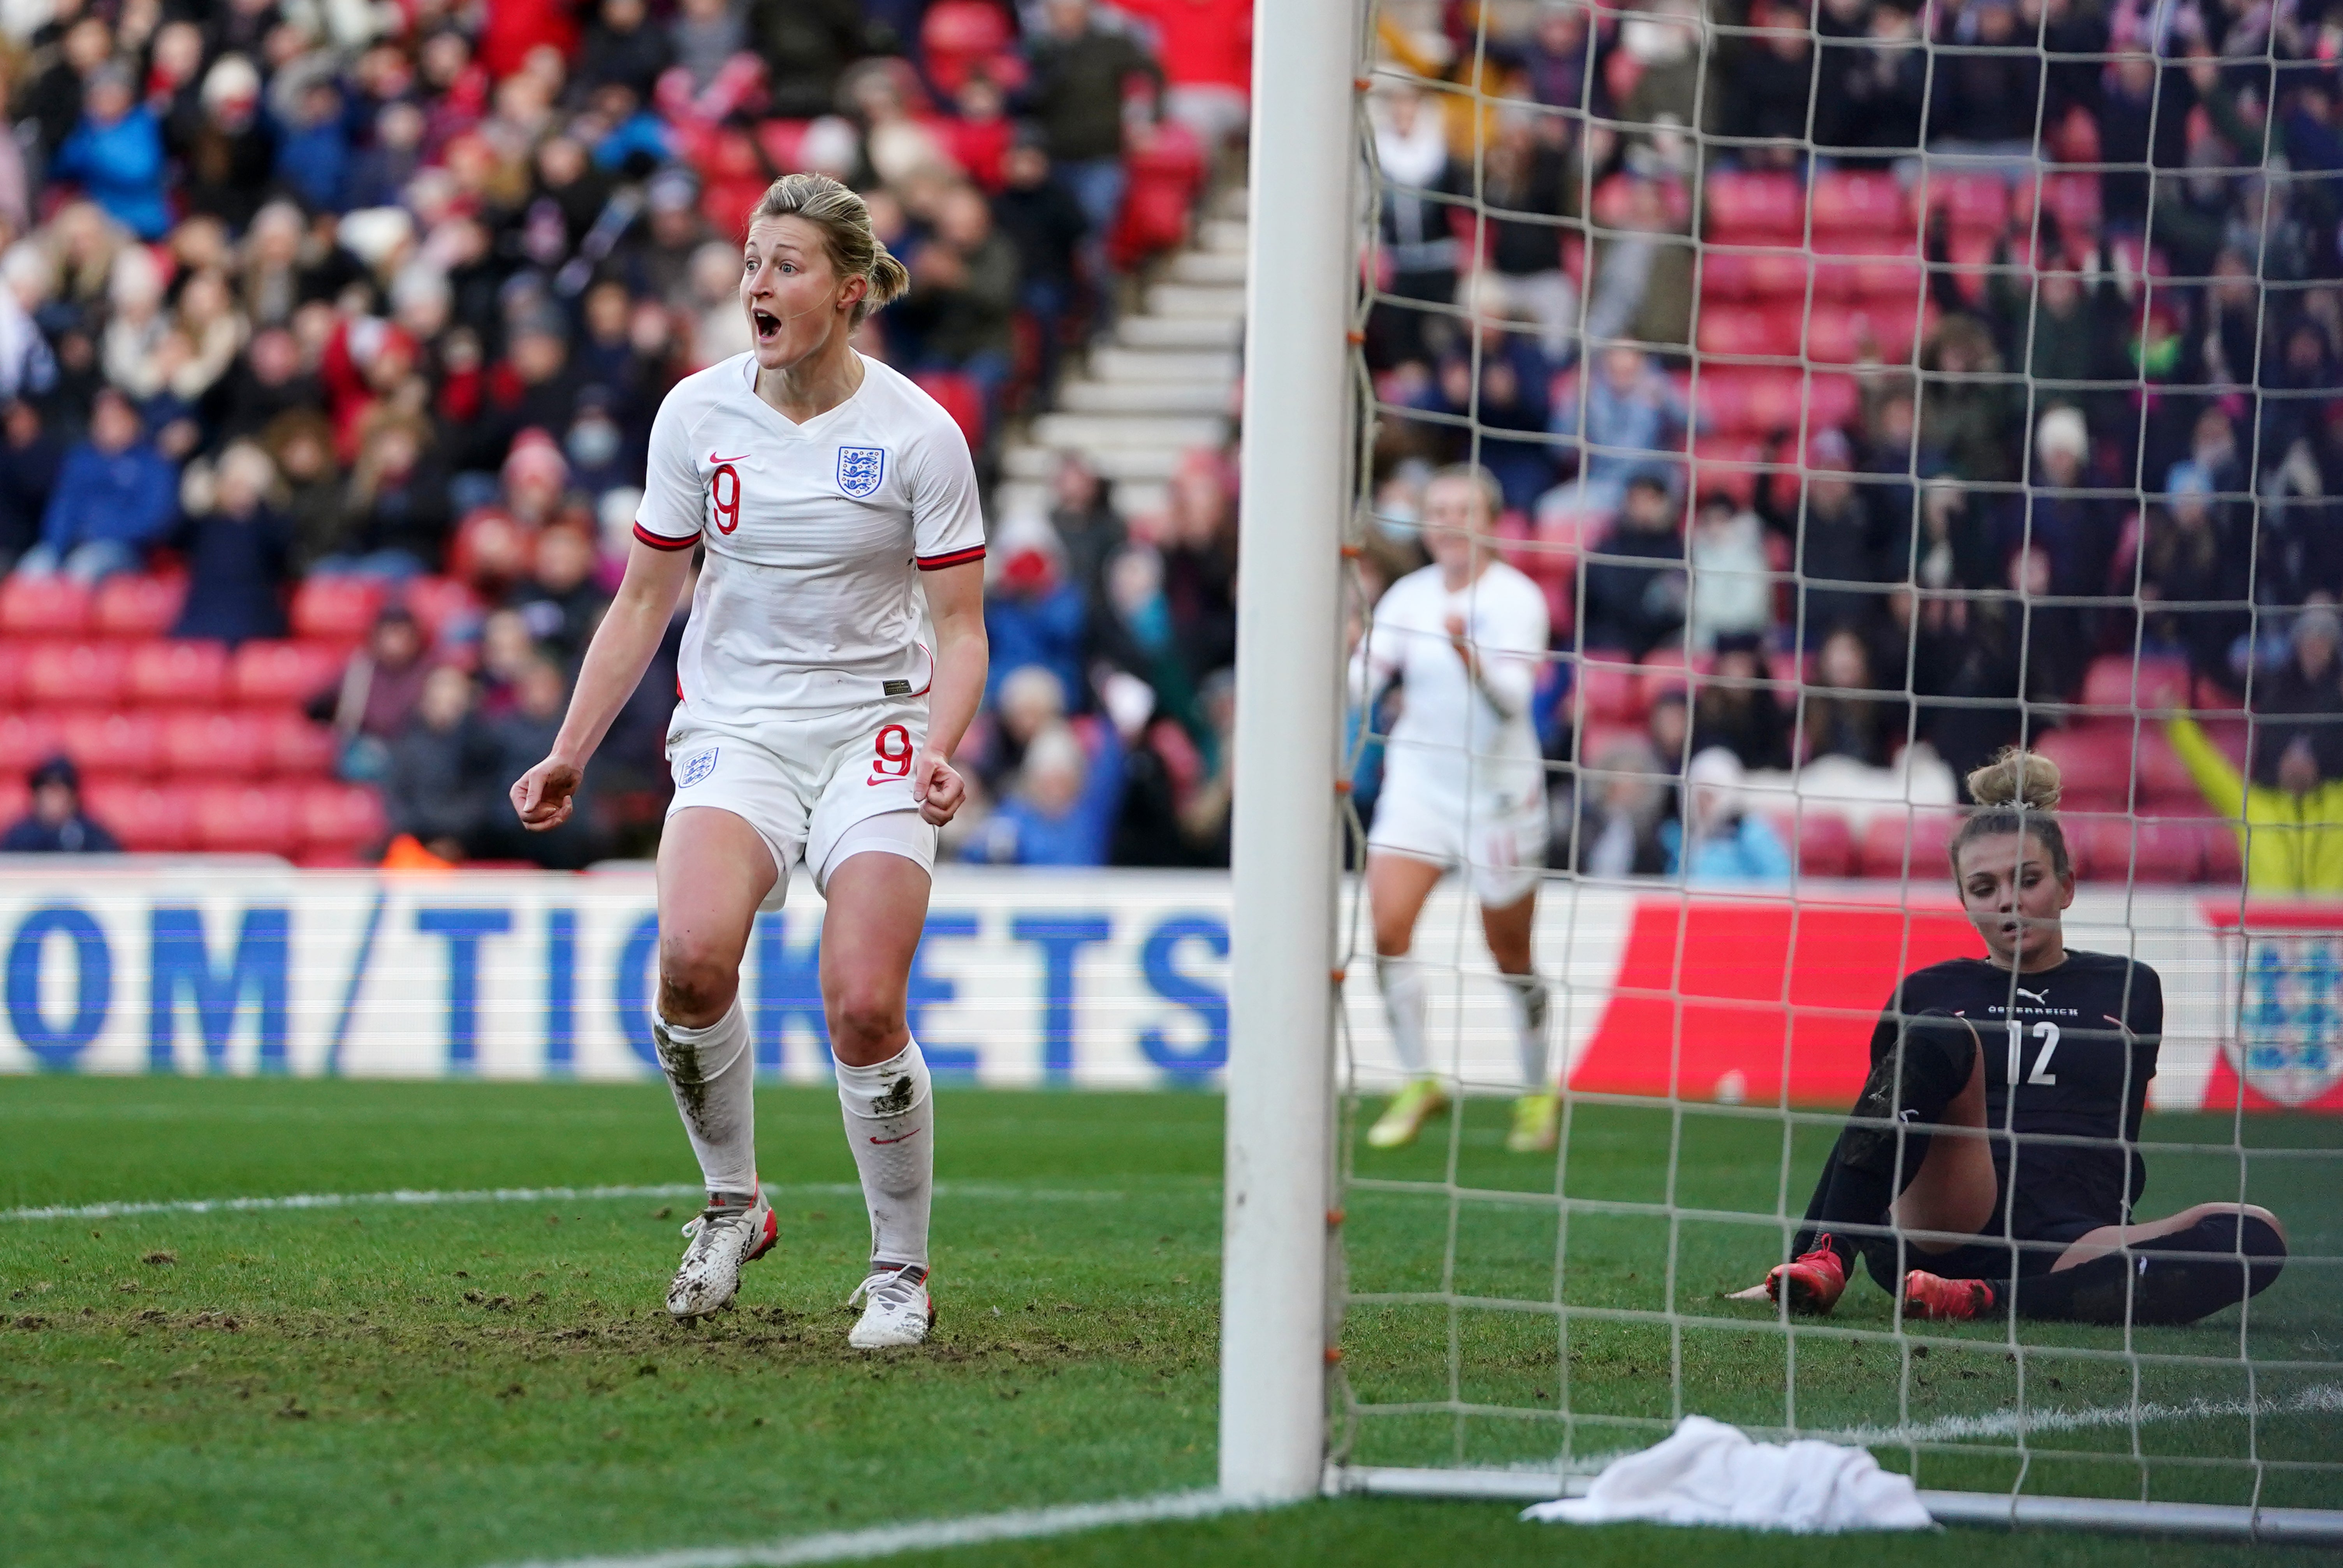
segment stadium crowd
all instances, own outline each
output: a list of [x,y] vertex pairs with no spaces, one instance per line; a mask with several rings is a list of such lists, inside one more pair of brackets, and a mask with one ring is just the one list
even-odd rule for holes
[[[1041,0],[1017,9],[988,0],[15,0],[0,9],[0,87],[15,136],[0,138],[0,739],[11,848],[265,849],[318,864],[378,858],[574,865],[648,848],[660,819],[676,634],[594,767],[587,810],[555,834],[518,834],[502,793],[545,745],[622,564],[653,413],[679,377],[749,346],[735,290],[744,215],[775,173],[817,168],[861,189],[914,286],[864,329],[859,347],[916,377],[960,422],[988,476],[1004,422],[1045,405],[1062,363],[1111,322],[1139,265],[1183,238],[1189,208],[1246,120],[1250,7],[1241,0]],[[1096,477],[1069,459],[1050,517],[996,530],[990,613],[996,682],[969,753],[985,789],[950,849],[980,859],[1075,864],[1224,861],[1234,504],[1219,454],[1202,453],[1169,518],[1124,522]]]
[[[2343,850],[2343,707],[2334,605],[2343,591],[2343,86],[2336,67],[2343,12],[2319,4],[2108,0],[1662,0],[1615,9],[1549,0],[1527,8],[1385,9],[1373,118],[1382,224],[1365,349],[1382,407],[1365,575],[1369,595],[1423,559],[1412,534],[1434,467],[1477,460],[1502,487],[1504,557],[1546,588],[1557,650],[1541,699],[1554,779],[1554,862],[1589,870],[1770,879],[1805,867],[1897,874],[1909,840],[1846,844],[1845,826],[1741,809],[1769,782],[1823,799],[1954,803],[1957,778],[2021,739],[2069,759],[2070,805],[2140,819],[2191,819],[2151,849],[2133,831],[2097,869],[2182,881],[2237,872],[2231,835],[2197,823],[2266,794],[2265,822],[2314,823]],[[2267,869],[2253,852],[2256,887],[2343,890],[2343,857],[2323,871]]]

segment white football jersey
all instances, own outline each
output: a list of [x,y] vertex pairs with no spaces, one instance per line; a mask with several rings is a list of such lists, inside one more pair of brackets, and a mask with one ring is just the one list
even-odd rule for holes
[[754,355],[740,354],[685,377],[664,397],[650,435],[646,490],[633,531],[643,543],[667,550],[705,544],[705,562],[680,650],[679,694],[698,721],[752,729],[773,720],[925,692],[933,678],[932,653],[920,643],[922,618],[916,573],[982,558],[985,540],[978,487],[966,440],[950,415],[903,375],[866,356],[861,387],[837,407],[797,426],[756,395]]
[[[1544,594],[1525,575],[1501,562],[1492,562],[1464,590],[1450,592],[1437,566],[1423,568],[1394,583],[1374,607],[1372,627],[1353,657],[1350,675],[1353,698],[1365,700],[1397,677],[1403,682],[1402,709],[1386,747],[1386,790],[1417,792],[1462,806],[1467,798],[1543,799],[1544,768],[1530,709],[1535,685],[1549,646],[1549,617]],[[1477,686],[1451,643],[1445,622],[1452,614],[1463,618],[1467,639],[1476,647],[1484,675]]]

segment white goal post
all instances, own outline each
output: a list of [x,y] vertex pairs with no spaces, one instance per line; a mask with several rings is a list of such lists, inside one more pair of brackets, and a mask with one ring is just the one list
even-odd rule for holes
[[[1375,136],[1369,105],[1380,81],[1419,68],[1393,68],[1379,49],[1377,0],[1261,0],[1255,15],[1237,639],[1236,750],[1219,1455],[1222,1491],[1244,1502],[1294,1502],[1316,1494],[1406,1495],[1530,1502],[1581,1491],[1604,1458],[1659,1437],[1676,1416],[1715,1412],[1765,1436],[1827,1435],[1906,1458],[1940,1522],[1986,1525],[2132,1529],[2171,1533],[2343,1545],[2343,1462],[2332,1453],[2304,1456],[2265,1435],[2285,1422],[2343,1423],[2343,1350],[2313,1335],[2309,1348],[2284,1353],[2234,1331],[2227,1349],[2141,1345],[2127,1327],[2102,1342],[2075,1336],[1934,1342],[1899,1313],[1876,1327],[1742,1318],[1689,1305],[1677,1293],[1683,1237],[1699,1226],[1786,1237],[1803,1206],[1792,1143],[1804,1158],[1837,1121],[1786,1086],[1793,1023],[1769,1023],[1783,1037],[1783,1086],[1745,1101],[1736,1071],[1710,1091],[1669,1066],[1664,1090],[1570,1087],[1589,1026],[1565,1017],[1555,1028],[1554,1067],[1564,1085],[1562,1162],[1567,1172],[1574,1131],[1595,1151],[1590,1129],[1604,1115],[1646,1115],[1668,1154],[1665,1191],[1654,1199],[1574,1191],[1564,1174],[1545,1189],[1495,1187],[1467,1171],[1469,1148],[1497,1141],[1484,1113],[1502,1085],[1473,1036],[1494,1015],[1493,989],[1462,900],[1437,894],[1427,921],[1439,925],[1444,996],[1433,1014],[1453,1115],[1442,1121],[1446,1158],[1397,1176],[1361,1175],[1347,1142],[1364,1124],[1353,1113],[1394,1083],[1355,904],[1363,890],[1345,890],[1345,859],[1361,849],[1350,803],[1357,738],[1345,721],[1345,618],[1363,530],[1369,524],[1378,419],[1409,416],[1383,401],[1362,353],[1372,308],[1389,302],[1377,276]],[[1694,260],[1690,337],[1673,351],[1688,365],[1694,393],[1720,358],[1729,367],[1770,357],[1805,377],[1789,447],[1727,456],[1755,483],[1809,484],[1810,442],[1825,417],[1814,405],[1848,361],[1814,347],[1831,307],[1816,297],[1815,270],[1848,261],[1815,245],[1812,211],[1787,247],[1805,271],[1796,342],[1700,336],[1701,269],[1713,259],[1702,227],[1703,159],[1735,138],[1681,126],[1693,212],[1679,233]],[[1595,929],[1633,914],[1622,882],[1558,869],[1548,875],[1539,964],[1563,1013],[1623,986],[1621,934]],[[1779,1130],[1779,1184],[1769,1211],[1723,1211],[1677,1191],[1688,1117]],[[1422,1309],[1445,1324],[1417,1350],[1446,1364],[1425,1372],[1424,1390],[1379,1400],[1361,1396],[1345,1361],[1346,1319]],[[1550,1298],[1459,1282],[1460,1241],[1491,1213],[1557,1226]],[[2234,1067],[2229,1104],[2240,1109],[2220,1141],[2144,1145],[2151,1161],[2234,1157],[2241,1196],[2248,1158],[2298,1156],[2299,1168],[2343,1173],[2343,1143],[2253,1150],[2241,1085],[2248,1044],[2205,1032],[2207,1072]],[[1648,1223],[1631,1261],[1665,1281],[1658,1308],[1573,1296],[1574,1225]],[[1423,1205],[1424,1232],[1445,1248],[1406,1289],[1353,1285],[1364,1250],[1353,1201]],[[2097,942],[2145,956],[2195,940],[2161,926],[2145,847],[2081,920]],[[1778,1420],[1705,1405],[1694,1342],[1780,1362]],[[1894,1371],[1893,1422],[1863,1423],[1800,1406],[1805,1377],[1824,1378],[1841,1352]],[[1611,1329],[1656,1359],[1626,1367],[1654,1396],[1634,1409],[1579,1403],[1572,1383],[1575,1334],[1595,1342]],[[1968,1355],[2006,1362],[2015,1382],[2008,1410],[1913,1413],[1934,1348],[1939,1378]],[[2236,959],[2187,953],[2175,970],[2210,974],[2186,1002],[2241,1018],[2249,980],[2247,906],[2233,884]],[[1902,877],[1884,884],[1906,925],[1936,917],[1927,904],[1942,849],[1928,847],[1913,797],[1905,797]],[[1638,13],[1696,18],[1700,95],[1722,87],[1704,65],[1719,36],[1749,35],[1745,25],[1719,26],[1704,1],[1587,2],[1584,10],[1614,22]],[[1361,1456],[1361,1416],[1455,1432],[1444,1459],[1410,1463]],[[1520,1385],[1473,1382],[1476,1324],[1546,1324],[1544,1346],[1492,1353]],[[2158,1421],[2225,1422],[2244,1434],[2239,1456],[2192,1456],[2158,1448]],[[1844,869],[1786,884],[1790,929],[1854,900]],[[1488,17],[1510,0],[1485,0],[1470,66],[1438,85],[1492,114]],[[2149,1485],[2149,1472],[2199,1476],[2205,1496],[2245,1476],[2248,1502],[2209,1502]],[[1624,232],[1594,212],[1591,191],[1573,219],[1588,255],[1581,275],[1587,293],[1596,248]],[[2125,1436],[2129,1447],[2068,1452],[2043,1436],[2097,1427]],[[2117,715],[2137,734],[2161,722],[2143,676]],[[2201,1372],[2223,1392],[2163,1399],[2150,1374]],[[1661,998],[1677,1019],[1671,1051],[1681,1057],[1688,996],[1700,987],[1680,971]],[[2130,845],[2153,825],[2136,785],[2112,817]],[[1477,305],[1406,300],[1407,307],[1479,327]],[[1576,642],[1564,638],[1554,658],[1588,676],[1583,588]],[[1468,1422],[1539,1437],[1495,1443],[1491,1460],[1466,1439]],[[2087,1407],[2046,1392],[2060,1388],[2056,1369],[2113,1401]],[[1715,467],[1688,427],[1674,461],[1687,474]],[[2289,1265],[2342,1283],[2338,1258],[2298,1251]],[[1466,194],[1445,197],[1491,219],[1476,156]],[[2022,508],[2032,493],[2024,453],[2000,490]],[[1985,1483],[1931,1488],[1923,1458]],[[1885,353],[1911,374],[1920,368],[1917,330]],[[2161,469],[2129,487],[2141,511],[2163,495]],[[1819,164],[1813,120],[1795,151],[1804,180]],[[2026,372],[2022,430],[2032,432],[2043,388]],[[1450,424],[1465,429],[1476,459],[1489,429],[1474,410]],[[2046,209],[2043,166],[2012,176]],[[1793,856],[1801,856],[1802,793],[1787,808]],[[1914,158],[1920,210],[1938,156]],[[1575,300],[1578,351],[1593,341],[1583,292]],[[1600,451],[1584,423],[1555,447]],[[2111,1480],[2062,1477],[2105,1457]],[[2038,301],[2030,262],[2016,263],[2021,289]],[[1691,908],[1682,880],[1655,889]],[[1507,548],[1544,548],[1537,538],[1507,535]],[[1803,605],[1807,579],[1781,568]],[[1961,1471],[1970,1455],[2006,1468]],[[2053,727],[2066,718],[2055,699],[2043,709]],[[1534,1376],[1541,1355],[1559,1382]],[[1473,377],[1482,350],[1473,337]]]

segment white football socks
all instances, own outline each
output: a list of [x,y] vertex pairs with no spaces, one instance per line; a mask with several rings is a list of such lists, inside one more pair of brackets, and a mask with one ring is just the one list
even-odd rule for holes
[[710,1193],[753,1194],[757,1189],[753,1111],[754,1064],[746,1014],[737,995],[729,1010],[712,1025],[699,1029],[685,1028],[655,1015],[653,1031],[658,1054]]
[[1549,994],[1541,978],[1534,972],[1519,975],[1500,972],[1498,978],[1504,986],[1513,1017],[1523,1080],[1531,1094],[1550,1092],[1554,1087],[1548,1081],[1548,1025]]
[[869,1068],[833,1063],[848,1135],[871,1221],[873,1261],[927,1268],[929,1261],[929,1232],[933,1188],[933,1132],[930,1073],[915,1039],[892,1058]]
[[1377,957],[1376,971],[1396,1052],[1409,1079],[1426,1077],[1425,1016],[1425,983],[1420,968],[1410,957]]

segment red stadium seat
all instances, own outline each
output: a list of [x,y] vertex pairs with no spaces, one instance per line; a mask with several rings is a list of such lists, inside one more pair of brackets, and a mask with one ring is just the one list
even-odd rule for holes
[[190,793],[183,788],[125,780],[97,779],[90,781],[84,789],[85,805],[90,815],[112,831],[127,850],[137,852],[174,852],[193,846],[193,801]]
[[25,668],[32,645],[21,640],[0,637],[0,710],[16,705],[21,698]]
[[2162,817],[2199,817],[2211,809],[2172,744],[2162,722],[2149,719],[2141,725],[2136,744],[2136,772],[2138,783],[2138,811]]
[[1799,307],[1774,307],[1704,305],[1697,314],[1696,347],[1703,354],[1745,357],[1765,357],[1793,358],[1799,353]]
[[1857,846],[1846,819],[1838,814],[1807,804],[1801,811],[1769,811],[1766,818],[1785,844],[1794,848],[1797,875],[1804,878],[1835,879],[1855,875],[1859,860]]
[[1692,390],[1705,427],[1721,434],[1765,435],[1846,426],[1855,419],[1860,395],[1852,376],[1831,374],[1803,375],[1798,369],[1703,365]]
[[29,813],[30,802],[30,788],[25,778],[0,774],[0,827],[11,826]]
[[300,792],[297,804],[303,857],[352,857],[380,843],[387,832],[387,819],[377,793],[366,786],[329,783],[307,785]]
[[1950,811],[1923,808],[1909,812],[1893,809],[1880,811],[1870,819],[1862,837],[1860,857],[1862,874],[1870,878],[1898,879],[1908,875],[1915,881],[1936,881],[1948,874],[1947,848],[1958,817]]
[[160,716],[149,710],[72,709],[59,714],[63,748],[85,774],[143,778],[159,772],[163,760]]
[[1850,233],[1868,238],[1900,239],[1907,245],[1916,239],[1917,230],[1904,188],[1891,174],[1837,172],[1820,175],[1814,182],[1811,196],[1814,226],[1816,233]]
[[86,629],[90,608],[90,592],[80,584],[60,577],[11,577],[0,581],[0,632],[24,636],[72,636]]
[[2060,770],[2065,801],[2070,809],[2087,810],[2101,807],[2121,809],[2129,808],[2133,767],[2133,744],[2130,723],[2124,720],[2085,721],[2043,734],[2034,742],[2036,751],[2057,764]]
[[1583,722],[1640,724],[1644,714],[1643,691],[1639,672],[1624,652],[1589,650],[1576,666],[1574,689]]
[[291,610],[292,628],[297,637],[334,641],[347,645],[364,638],[389,594],[387,586],[375,579],[349,577],[313,577],[304,581],[294,596]]
[[1815,266],[1815,290],[1817,299],[1852,299],[1908,301],[1916,311],[1926,289],[1925,266],[1915,254],[1903,252],[1885,256],[1818,255]]
[[1917,296],[1900,300],[1854,300],[1830,304],[1817,303],[1805,325],[1805,355],[1812,364],[1853,365],[1872,361],[1892,365],[1912,363],[1914,349],[1930,322]]
[[99,586],[92,604],[90,629],[105,635],[126,638],[159,638],[166,635],[177,619],[184,602],[187,581],[182,577],[129,573],[108,578]]
[[2009,188],[1997,175],[1948,175],[1938,173],[1926,182],[1925,201],[1929,212],[1943,211],[1954,230],[1999,236],[2009,227],[2012,205]]
[[754,134],[758,147],[773,168],[785,173],[800,170],[799,154],[810,120],[775,118],[758,123]]
[[403,585],[398,600],[414,615],[427,642],[437,642],[449,624],[478,616],[483,607],[468,585],[454,578],[421,577]]
[[1798,180],[1790,175],[1722,173],[1709,176],[1706,192],[1707,221],[1704,237],[1713,242],[1749,244],[1795,242],[1803,238],[1805,229],[1804,194]]
[[1753,501],[1767,453],[1764,441],[1740,435],[1695,436],[1693,444],[1692,494],[1704,499],[1715,494],[1728,497],[1737,505],[1747,506]]
[[2207,818],[2197,823],[2197,831],[2204,856],[2204,876],[2207,881],[2226,886],[2236,886],[2243,879],[2242,849],[2235,827],[2225,819]]
[[1648,741],[1644,724],[1590,720],[1580,727],[1576,763],[1581,769],[1599,768],[1605,752],[1624,743]]
[[311,641],[251,641],[239,647],[230,667],[228,691],[235,700],[247,704],[305,703],[337,684],[350,658],[346,646]]
[[329,726],[313,722],[298,710],[277,709],[257,713],[261,771],[295,779],[320,776],[332,772],[338,748],[335,733]]
[[981,449],[987,427],[982,391],[974,378],[960,372],[928,370],[916,373],[911,379],[950,415],[972,450]]
[[266,770],[272,759],[266,747],[266,721],[261,715],[230,710],[173,712],[163,721],[161,748],[164,765],[174,777],[247,779]]
[[191,706],[209,706],[220,700],[226,691],[228,659],[226,648],[216,641],[170,640],[131,643],[126,678],[126,696],[131,701]]
[[300,847],[303,830],[296,810],[297,793],[287,786],[219,783],[196,786],[190,792],[195,847],[216,852],[273,853],[289,856]]
[[2137,709],[2152,718],[2158,709],[2183,708],[2188,705],[2189,673],[2185,661],[2164,658],[2143,658],[2136,661],[2128,655],[2107,655],[2094,660],[2087,672],[2081,701],[2087,707],[2129,712]]
[[2100,814],[2064,821],[2082,876],[2097,880],[2190,884],[2200,879],[2206,857],[2200,825],[2193,821],[2136,820],[2119,814]]
[[62,719],[55,711],[0,712],[0,779],[19,779],[33,768],[64,750]]
[[87,707],[109,704],[119,699],[126,678],[129,657],[127,648],[118,643],[52,641],[32,645],[26,654],[21,686],[24,700],[35,705]]
[[972,72],[1016,47],[1016,33],[1005,13],[985,0],[938,0],[926,12],[920,27],[920,49],[930,76],[945,94],[956,93]]

